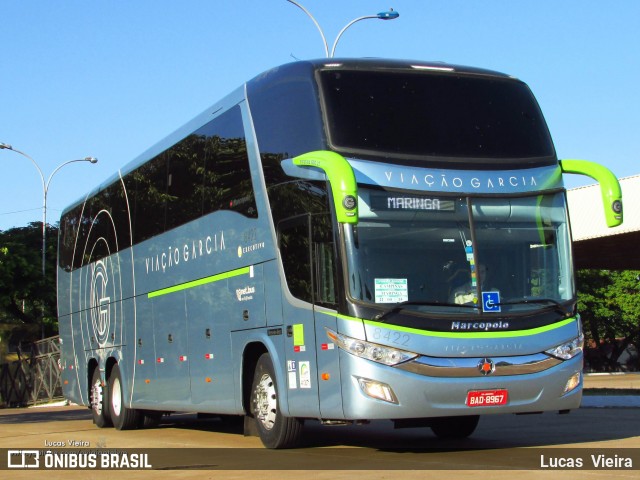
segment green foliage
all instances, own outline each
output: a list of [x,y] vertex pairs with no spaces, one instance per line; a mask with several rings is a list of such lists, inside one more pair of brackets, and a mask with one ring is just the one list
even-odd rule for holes
[[4,323],[16,325],[11,334],[14,342],[20,341],[27,342],[40,337],[43,325],[45,336],[57,333],[56,300],[56,262],[57,228],[47,225],[46,278],[42,278],[42,224],[38,222],[25,227],[19,227],[0,232],[0,320]]
[[577,275],[578,305],[584,324],[587,339],[592,341],[597,353],[590,361],[595,368],[609,370],[615,370],[617,366],[617,360],[630,343],[640,348],[640,272],[636,271],[586,270],[580,270]]

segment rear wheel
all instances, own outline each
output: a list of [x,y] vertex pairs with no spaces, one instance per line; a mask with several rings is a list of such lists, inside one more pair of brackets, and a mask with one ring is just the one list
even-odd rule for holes
[[101,378],[99,369],[97,366],[94,370],[92,377],[90,393],[90,399],[93,421],[96,426],[100,428],[111,427],[112,423],[109,415],[108,394]]
[[124,393],[121,376],[118,365],[114,365],[109,378],[109,408],[111,419],[115,428],[118,430],[134,429],[139,427],[141,422],[141,412],[135,409],[131,409],[125,406],[124,397]]
[[445,439],[456,439],[465,438],[471,435],[475,430],[479,421],[480,416],[477,415],[473,416],[449,417],[434,418],[431,424],[431,428],[433,432],[437,437]]
[[254,417],[261,440],[266,447],[275,449],[282,448],[293,448],[299,445],[302,437],[303,422],[297,418],[284,416],[279,407],[279,395],[272,362],[269,355],[265,353],[260,357],[256,366],[251,393],[251,410]]

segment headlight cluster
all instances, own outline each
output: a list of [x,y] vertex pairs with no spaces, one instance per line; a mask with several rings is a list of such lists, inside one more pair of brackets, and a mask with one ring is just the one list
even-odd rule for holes
[[584,343],[584,335],[580,335],[569,342],[559,345],[551,349],[545,351],[545,353],[554,357],[564,360],[568,360],[574,357],[583,351]]
[[417,357],[418,354],[353,338],[337,333],[327,329],[327,335],[338,347],[356,356],[387,365],[392,366],[402,363]]

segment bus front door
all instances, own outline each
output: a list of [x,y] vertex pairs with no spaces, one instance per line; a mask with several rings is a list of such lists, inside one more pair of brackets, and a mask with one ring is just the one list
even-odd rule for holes
[[278,227],[278,241],[288,288],[283,297],[283,316],[286,333],[285,340],[286,384],[290,416],[322,418],[338,418],[342,416],[338,353],[328,339],[325,328],[335,329],[336,320],[335,255],[330,216],[326,214],[305,214],[282,221]]

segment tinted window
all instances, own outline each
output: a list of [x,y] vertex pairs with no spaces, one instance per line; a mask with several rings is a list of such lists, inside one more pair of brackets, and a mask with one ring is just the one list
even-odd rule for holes
[[69,271],[72,269],[73,256],[74,248],[81,219],[82,205],[76,207],[61,218],[59,230],[59,251],[58,258],[59,266],[63,269]]
[[281,254],[284,269],[288,287],[293,296],[311,303],[313,301],[312,292],[311,262],[310,251],[310,226],[309,222],[311,217],[308,215],[303,215],[281,222],[278,226],[278,244]]
[[[88,199],[84,207],[80,205],[64,215],[61,221],[59,262],[63,269],[77,268],[205,215],[218,210],[232,210],[251,218],[257,218],[257,212],[240,109],[237,105],[213,120],[195,132],[126,175],[123,180],[127,196],[119,180]],[[129,208],[131,213],[131,223],[129,223]],[[133,230],[133,241],[130,234]]]
[[59,254],[59,266],[68,271],[92,262],[99,260],[131,245],[131,241],[127,201],[121,181],[116,181],[88,199],[84,205],[79,205],[64,215],[60,220]]
[[125,183],[132,206],[132,221],[135,244],[164,231],[167,170],[167,155],[163,153],[132,172],[125,177]]
[[257,212],[250,172],[245,136],[239,106],[225,113],[196,132],[203,161],[202,170],[204,175],[202,185],[204,214],[218,210],[232,210],[252,218],[257,217]]
[[198,218],[203,215],[222,209],[232,210],[252,218],[258,217],[255,202],[240,108],[234,107],[126,176],[125,181],[132,205],[134,238],[137,243]]
[[295,180],[282,183],[268,189],[273,219],[276,224],[283,219],[298,215],[309,213],[326,213],[330,211],[329,200],[326,184],[325,182],[312,182],[301,180]]
[[249,101],[264,172],[265,180],[268,187],[291,179],[284,174],[280,164],[281,160],[312,151],[326,149],[326,145],[316,87],[310,78],[301,73],[264,85],[258,83],[257,88],[252,82],[249,92]]
[[203,142],[199,135],[191,135],[167,152],[167,185],[165,201],[166,209],[165,230],[169,230],[191,220],[199,217],[202,213],[202,194],[204,174],[204,153]]
[[325,183],[298,180],[284,183],[271,188],[270,194],[273,217],[278,229],[278,245],[280,249],[287,284],[291,293],[299,299],[334,307],[336,302],[336,265],[332,223],[328,196]]
[[293,296],[308,302],[313,302],[330,307],[336,307],[336,261],[332,222],[330,214],[303,214],[284,220],[278,224],[278,246],[281,252],[282,261],[288,287]]
[[448,74],[365,71],[330,70],[320,72],[330,142],[336,149],[364,153],[404,156],[457,157],[468,159],[505,159],[551,157],[554,152],[548,131],[538,106],[527,86],[519,81],[494,77]]

